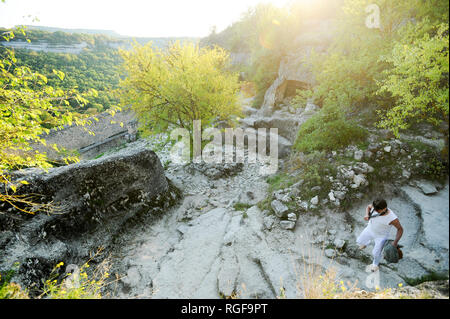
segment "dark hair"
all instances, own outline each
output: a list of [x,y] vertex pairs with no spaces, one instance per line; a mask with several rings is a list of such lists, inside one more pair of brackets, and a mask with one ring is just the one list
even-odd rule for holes
[[373,208],[377,211],[382,210],[386,208],[387,208],[387,204],[385,200],[383,199],[377,199],[373,201]]

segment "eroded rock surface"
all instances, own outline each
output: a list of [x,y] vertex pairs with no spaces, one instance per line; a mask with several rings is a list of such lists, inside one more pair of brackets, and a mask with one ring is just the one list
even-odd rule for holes
[[67,263],[76,263],[87,260],[90,252],[101,246],[106,247],[126,228],[128,222],[133,223],[133,219],[140,219],[147,215],[157,215],[168,208],[176,199],[177,193],[168,183],[158,156],[151,150],[139,147],[131,147],[99,159],[51,169],[47,172],[33,169],[13,174],[13,178],[28,181],[29,184],[20,187],[17,194],[42,194],[38,199],[41,203],[52,203],[54,211],[48,214],[42,212],[32,215],[19,212],[4,204],[0,218],[1,235],[0,240],[0,270],[10,269],[15,262],[23,263],[18,280],[28,286],[34,283],[40,285],[41,279],[45,278],[56,264],[63,260]]
[[[243,298],[275,298],[280,295],[289,298],[305,297],[304,288],[312,272],[335,269],[338,280],[352,283],[365,290],[376,290],[367,268],[371,261],[371,246],[360,252],[356,244],[356,238],[365,225],[363,218],[365,206],[372,201],[374,196],[385,196],[390,206],[399,217],[405,229],[402,241],[404,257],[398,264],[389,264],[382,260],[378,285],[382,288],[394,287],[424,278],[432,273],[448,272],[448,239],[439,239],[436,230],[441,234],[448,234],[448,207],[441,204],[448,199],[448,184],[436,194],[430,196],[424,195],[418,187],[389,187],[376,194],[369,193],[356,202],[350,210],[328,209],[312,213],[306,207],[295,214],[288,212],[292,218],[284,221],[294,223],[294,228],[283,225],[277,217],[268,211],[261,211],[255,204],[249,208],[236,206],[246,192],[258,190],[259,196],[267,195],[267,185],[256,164],[244,163],[242,169],[232,176],[214,179],[195,170],[171,164],[166,171],[168,178],[175,180],[186,196],[179,206],[171,209],[150,227],[136,229],[133,234],[122,238],[117,249],[116,272],[129,275],[123,278],[115,296],[121,298],[135,297],[150,298],[218,298],[232,296]],[[426,216],[432,208],[435,221]],[[285,195],[277,194],[281,203]],[[417,197],[416,192],[428,197]]]

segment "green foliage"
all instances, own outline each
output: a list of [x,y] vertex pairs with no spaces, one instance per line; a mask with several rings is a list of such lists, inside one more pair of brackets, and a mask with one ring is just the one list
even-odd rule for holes
[[342,110],[335,106],[323,107],[318,113],[317,113],[305,122],[300,128],[298,132],[297,138],[294,144],[295,149],[302,152],[309,153],[316,151],[332,151],[346,146],[352,143],[362,142],[366,136],[366,130],[356,124],[354,121],[346,120]]
[[387,111],[379,126],[390,129],[397,137],[400,130],[408,128],[412,122],[426,121],[438,126],[444,121],[448,122],[449,106],[449,87],[448,83],[449,67],[449,49],[448,22],[433,26],[427,18],[422,21],[414,25],[410,24],[401,32],[403,39],[394,45],[391,55],[385,57],[385,61],[392,64],[392,68],[385,71],[386,78],[381,82],[379,94],[387,93],[395,99],[395,106]]
[[213,33],[201,41],[201,45],[207,46],[218,45],[232,52],[240,53],[244,52],[248,54],[250,58],[250,65],[243,68],[246,75],[246,80],[254,82],[257,90],[257,94],[254,100],[253,106],[259,108],[263,102],[264,94],[267,89],[277,77],[279,65],[282,58],[292,47],[294,37],[300,27],[299,8],[279,8],[269,3],[262,3],[250,8],[241,16],[240,20],[234,23],[219,34]]
[[176,42],[166,50],[155,48],[150,44],[145,46],[135,45],[133,51],[120,51],[124,61],[123,68],[126,78],[121,83],[124,104],[131,104],[138,117],[141,128],[148,133],[162,132],[170,125],[185,128],[192,132],[193,120],[201,120],[203,126],[207,126],[218,120],[230,121],[232,116],[241,114],[237,103],[239,86],[237,74],[229,71],[229,55],[221,48],[201,48],[197,45]]
[[443,178],[448,175],[449,171],[448,170],[448,161],[446,162],[442,161],[439,156],[439,155],[435,153],[430,153],[432,154],[427,154],[423,159],[424,165],[424,169],[423,174],[429,178],[433,179],[434,180],[438,180]]
[[[448,84],[444,84],[448,79],[448,25],[448,3],[441,1],[401,0],[397,1],[383,0],[346,0],[338,11],[337,18],[337,30],[334,36],[334,40],[327,52],[321,53],[313,52],[310,59],[317,84],[312,89],[300,92],[296,100],[300,102],[312,97],[317,104],[325,106],[336,106],[351,109],[360,109],[374,104],[383,109],[380,113],[384,116],[380,126],[391,129],[396,135],[399,130],[409,127],[408,120],[412,118],[438,123],[448,115]],[[380,8],[381,28],[369,28],[364,24],[368,15],[365,9],[370,4],[375,4]],[[375,123],[380,118],[374,118]]]
[[282,172],[268,177],[267,180],[268,185],[269,183],[269,193],[271,193],[274,191],[279,189],[288,187],[294,183],[294,181],[289,174],[283,173]]
[[51,299],[102,299],[101,290],[107,283],[107,279],[109,278],[109,274],[106,270],[96,269],[90,277],[87,271],[90,266],[88,261],[82,265],[77,273],[67,274],[64,278],[60,279],[57,273],[58,269],[64,264],[61,261],[53,270],[49,279],[45,281],[43,292],[40,297]]
[[[421,166],[417,168],[416,174],[421,177],[427,179],[436,180],[440,180],[445,183],[445,177],[449,174],[449,169],[448,154],[444,155],[440,152],[434,147],[417,140],[403,140],[409,147],[411,151],[411,161],[421,163]],[[378,163],[374,163],[375,165]]]
[[[52,299],[102,299],[101,289],[108,284],[109,272],[108,274],[109,267],[108,263],[104,261],[88,274],[88,271],[90,267],[89,262],[91,259],[82,265],[79,270],[73,273],[66,274],[63,278],[58,274],[60,269],[65,263],[61,262],[55,266],[50,275],[50,278],[45,281],[43,291],[37,298]],[[12,277],[16,272],[19,265],[16,263],[13,269],[0,276],[0,299],[29,299],[28,291],[16,283],[10,281]]]
[[[51,44],[58,44],[67,45],[78,44],[84,42],[90,45],[105,46],[109,43],[113,42],[120,43],[125,42],[105,35],[99,34],[71,33],[60,31],[50,32],[46,30],[41,30],[34,28],[30,29],[27,27],[21,27],[21,29],[27,30],[24,33],[20,31],[16,33],[15,40],[24,41],[34,42],[39,41],[45,42]],[[0,33],[8,32],[8,29],[0,28]]]
[[[410,0],[395,1],[385,0],[374,1],[362,0],[347,0],[337,13],[337,28],[333,43],[327,52],[321,53],[312,52],[311,61],[317,84],[311,91],[303,93],[314,97],[315,102],[327,106],[339,106],[344,107],[363,106],[376,91],[376,80],[385,66],[378,62],[379,57],[386,53],[395,35],[392,31],[394,27],[394,20],[399,18],[397,13],[402,11],[401,7]],[[383,15],[383,29],[370,29],[365,26],[365,21],[367,14],[365,10],[366,6],[373,3],[377,3]]]
[[[49,132],[48,127],[62,128],[64,124],[85,126],[87,122],[86,117],[66,110],[70,100],[82,106],[87,103],[87,97],[91,94],[95,95],[95,91],[91,91],[85,94],[80,94],[76,89],[64,90],[49,85],[47,76],[34,71],[29,66],[19,66],[13,50],[5,49],[0,54],[0,182],[5,188],[5,192],[0,192],[0,202],[5,201],[18,209],[23,210],[15,204],[20,203],[26,205],[31,204],[30,200],[25,197],[14,196],[16,189],[27,182],[23,181],[11,183],[7,170],[33,166],[48,169],[51,165],[46,158],[46,153],[41,153],[33,149],[33,143],[46,144],[43,134]],[[3,37],[7,42],[14,37],[14,32],[3,33]],[[69,156],[63,159],[67,163],[78,160],[73,156]],[[63,78],[63,72],[55,71],[54,74],[59,78]],[[59,151],[58,145],[51,145],[55,150]]]
[[274,198],[272,193],[277,190],[291,186],[296,180],[291,175],[284,172],[279,172],[275,174],[270,176],[266,180],[269,185],[269,189],[268,190],[269,196],[256,204],[261,211],[268,210],[271,215],[272,212],[271,203]]
[[[39,73],[46,74],[52,74],[47,78],[48,84],[56,88],[66,89],[71,89],[76,87],[79,92],[87,92],[93,88],[98,92],[97,96],[92,96],[87,103],[81,106],[71,100],[67,108],[81,113],[94,113],[87,110],[94,109],[96,114],[106,110],[119,103],[119,98],[113,93],[118,89],[119,77],[117,67],[122,61],[117,49],[107,48],[100,49],[96,47],[93,49],[86,49],[78,54],[43,52],[39,52],[22,49],[15,49],[16,65],[21,66],[27,66]],[[54,69],[58,70],[66,75],[62,80],[57,73],[53,74]]]
[[14,267],[5,273],[0,274],[0,299],[28,299],[28,295],[26,291],[22,290],[22,288],[17,284],[10,281],[13,276],[17,271],[18,267],[18,262],[12,266]]

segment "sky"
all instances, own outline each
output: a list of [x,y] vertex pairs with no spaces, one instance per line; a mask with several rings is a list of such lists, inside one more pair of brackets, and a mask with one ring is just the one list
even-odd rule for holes
[[121,35],[143,37],[189,36],[194,37],[203,37],[208,35],[215,25],[218,32],[224,29],[239,18],[248,8],[262,2],[270,2],[280,7],[286,4],[290,0],[119,0],[7,0],[0,3],[0,27],[10,28],[16,25],[36,25],[67,28],[102,29],[115,31]]

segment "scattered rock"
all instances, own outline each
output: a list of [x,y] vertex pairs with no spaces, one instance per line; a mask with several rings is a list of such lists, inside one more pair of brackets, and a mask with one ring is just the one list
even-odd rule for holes
[[435,185],[428,181],[424,180],[421,180],[416,182],[416,186],[421,189],[424,194],[427,195],[431,195],[437,193],[438,191],[435,186]]
[[403,169],[402,172],[402,176],[407,179],[409,179],[411,177],[411,173],[409,171],[405,169]]
[[373,154],[371,151],[365,151],[364,154],[365,158],[370,159],[372,158]]
[[300,211],[304,212],[308,211],[308,203],[304,201],[299,201],[298,203],[298,207]]
[[334,242],[335,247],[339,249],[345,248],[344,247],[346,242],[344,240],[340,239],[335,239]]
[[222,164],[208,163],[203,162],[199,163],[190,163],[191,167],[195,170],[200,172],[206,176],[214,180],[227,177],[233,176],[242,171],[243,163],[228,163]]
[[333,191],[329,191],[331,192],[328,194],[328,196],[330,200],[330,201],[334,202],[336,199],[334,195]]
[[273,217],[271,216],[265,216],[263,220],[264,227],[268,230],[271,230],[273,226],[275,221]]
[[343,191],[333,191],[334,196],[338,199],[341,200],[343,200],[345,197],[346,193]]
[[362,150],[358,150],[354,152],[354,159],[358,161],[359,161],[363,158],[364,154]]
[[311,202],[312,205],[318,205],[319,201],[319,197],[317,196],[316,196],[312,198],[310,202]]
[[288,208],[288,207],[281,202],[277,200],[275,200],[271,202],[271,206],[275,213],[277,217],[282,218],[286,217],[289,209]]
[[350,186],[353,188],[357,188],[361,186],[365,186],[367,185],[367,181],[365,175],[361,174],[360,174],[353,176],[353,183],[355,183]]
[[296,223],[294,221],[284,220],[280,222],[280,226],[285,229],[288,230],[293,230],[295,227]]
[[319,186],[315,186],[311,188],[311,191],[316,193],[320,191],[321,189],[321,187]]
[[336,255],[336,253],[334,249],[326,249],[324,252],[325,256],[329,258],[334,258]]
[[132,267],[127,271],[127,275],[121,278],[121,281],[125,284],[129,286],[137,286],[139,283],[141,279],[141,275],[139,271],[136,267]]
[[356,163],[353,167],[353,171],[358,174],[363,174],[372,173],[374,170],[374,168],[366,163],[364,162],[359,162],[361,163]]

